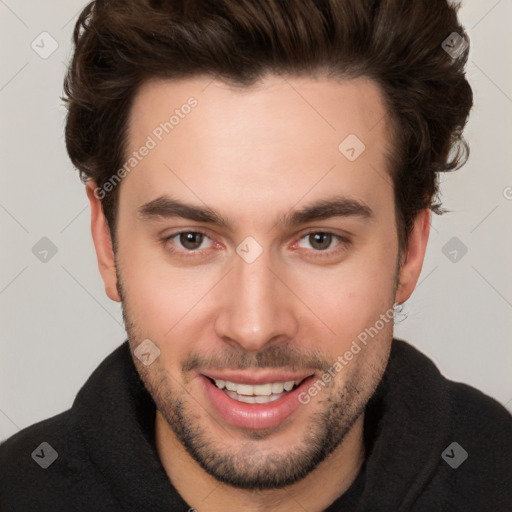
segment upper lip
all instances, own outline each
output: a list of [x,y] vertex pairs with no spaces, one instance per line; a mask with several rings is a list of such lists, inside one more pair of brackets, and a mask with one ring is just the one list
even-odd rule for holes
[[257,371],[235,370],[209,370],[200,372],[202,375],[214,380],[222,380],[240,384],[258,385],[263,384],[280,382],[301,381],[314,374],[310,372],[292,373],[293,372],[263,370]]

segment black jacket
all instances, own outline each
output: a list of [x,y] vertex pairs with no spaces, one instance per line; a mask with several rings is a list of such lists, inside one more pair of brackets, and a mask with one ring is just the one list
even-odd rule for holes
[[[512,416],[499,403],[470,386],[445,379],[429,359],[406,342],[394,339],[385,375],[367,407],[365,419],[365,441],[369,449],[363,469],[348,491],[328,508],[329,512],[371,511],[458,512],[512,512]],[[24,429],[0,445],[0,512],[117,512],[121,511],[150,512],[188,511],[189,507],[172,486],[161,464],[154,446],[155,405],[139,378],[131,357],[126,341],[101,363],[78,393],[70,410]]]

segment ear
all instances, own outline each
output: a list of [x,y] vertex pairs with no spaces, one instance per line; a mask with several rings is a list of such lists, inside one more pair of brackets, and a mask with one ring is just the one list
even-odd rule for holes
[[407,300],[411,295],[416,285],[421,272],[428,240],[430,231],[430,225],[431,213],[429,209],[425,209],[420,211],[415,220],[413,228],[408,240],[407,246],[401,258],[401,267],[399,273],[399,281],[396,293],[395,302],[401,304]]
[[119,302],[121,301],[117,287],[117,278],[115,266],[115,258],[113,248],[111,234],[103,210],[101,202],[98,192],[103,192],[97,186],[94,181],[88,181],[86,187],[87,194],[91,208],[91,230],[96,252],[99,270],[105,285],[105,290],[108,297],[114,301]]

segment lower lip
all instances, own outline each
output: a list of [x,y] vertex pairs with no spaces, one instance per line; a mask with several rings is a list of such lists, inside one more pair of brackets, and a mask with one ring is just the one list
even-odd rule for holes
[[306,389],[315,376],[308,377],[296,388],[277,400],[263,404],[249,404],[235,400],[228,396],[207,378],[200,374],[200,378],[206,394],[215,409],[225,421],[235,426],[250,429],[263,429],[276,427],[289,417],[302,405],[297,396]]

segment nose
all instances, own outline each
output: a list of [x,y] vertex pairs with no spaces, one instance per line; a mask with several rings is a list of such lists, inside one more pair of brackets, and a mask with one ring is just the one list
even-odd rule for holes
[[270,261],[269,255],[264,252],[256,261],[248,263],[236,255],[233,269],[224,280],[221,299],[219,296],[219,312],[216,318],[215,327],[216,334],[229,344],[243,348],[246,352],[257,352],[270,345],[288,342],[296,336],[298,328],[298,319],[295,313],[297,305],[294,296],[283,283],[286,279],[283,267],[279,268]]

